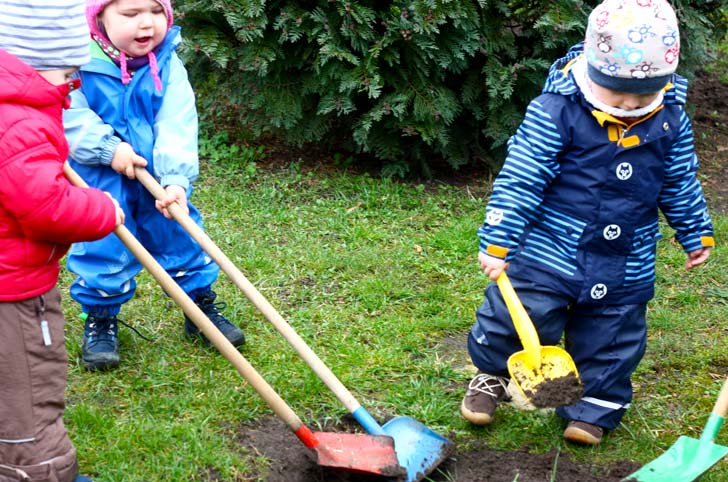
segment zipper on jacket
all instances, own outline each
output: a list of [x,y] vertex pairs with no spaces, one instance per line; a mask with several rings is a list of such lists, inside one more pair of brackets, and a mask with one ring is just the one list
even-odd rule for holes
[[615,142],[619,146],[626,148],[637,146],[641,143],[641,139],[636,135],[626,136],[634,126],[644,122],[652,117],[658,112],[663,109],[664,105],[660,105],[653,111],[633,123],[629,124],[605,112],[593,109],[592,114],[603,128],[606,124],[608,138],[611,142]]
[[48,258],[45,264],[52,262],[56,252],[58,244],[53,244]]
[[40,326],[42,339],[44,346],[50,346],[52,343],[48,322],[45,317],[46,308],[44,296],[40,294],[39,299],[38,313],[40,320]]

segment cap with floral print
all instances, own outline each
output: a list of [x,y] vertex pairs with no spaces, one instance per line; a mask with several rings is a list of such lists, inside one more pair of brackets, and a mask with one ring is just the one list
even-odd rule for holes
[[592,81],[604,87],[615,91],[642,94],[656,92],[665,87],[678,66],[680,45],[678,22],[674,10],[666,0],[605,0],[590,13],[585,39],[585,52],[588,64],[588,75]]

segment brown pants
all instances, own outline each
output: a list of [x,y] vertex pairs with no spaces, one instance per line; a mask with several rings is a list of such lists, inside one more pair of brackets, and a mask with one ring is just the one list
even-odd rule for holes
[[77,474],[77,462],[75,450],[67,434],[62,418],[65,406],[65,390],[67,378],[67,355],[64,343],[64,319],[61,311],[59,290],[55,287],[44,295],[17,302],[0,302],[0,482],[30,481],[35,482],[73,482]]

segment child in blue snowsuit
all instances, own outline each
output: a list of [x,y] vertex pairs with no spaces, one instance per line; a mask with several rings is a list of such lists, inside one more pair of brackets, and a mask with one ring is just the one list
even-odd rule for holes
[[[676,15],[666,0],[605,0],[590,15],[584,43],[576,46],[552,66],[541,95],[529,104],[524,120],[509,142],[506,161],[494,184],[479,237],[479,264],[493,281],[506,269],[515,289],[534,322],[542,345],[557,345],[564,333],[566,349],[576,363],[584,388],[583,397],[572,405],[557,407],[556,414],[568,421],[564,439],[586,445],[598,445],[605,431],[616,428],[632,400],[631,376],[644,354],[646,343],[646,304],[654,295],[656,242],[660,237],[657,212],[661,210],[687,255],[687,269],[705,262],[714,243],[713,230],[700,184],[696,178],[698,163],[694,150],[692,126],[684,109],[687,81],[675,73],[679,55],[679,35]],[[496,283],[489,284],[468,339],[468,350],[478,373],[470,383],[460,408],[463,416],[476,425],[491,423],[498,402],[507,398],[507,357],[523,349]]]
[[[244,343],[244,333],[220,313],[212,285],[218,277],[219,268],[165,211],[173,201],[186,208],[193,219],[201,226],[200,212],[188,201],[198,172],[197,134],[198,124],[194,95],[185,70],[175,50],[181,42],[180,29],[174,25],[170,0],[88,0],[86,14],[91,34],[92,61],[81,69],[82,88],[72,93],[72,108],[64,113],[64,125],[70,148],[71,165],[90,185],[111,193],[126,212],[126,226],[131,231],[228,339],[237,347]],[[70,288],[71,295],[86,315],[81,361],[90,369],[112,368],[119,365],[118,316],[122,305],[133,297],[136,287],[135,278],[142,266],[116,237],[110,236],[100,241],[75,244],[69,254],[67,268],[78,276]],[[166,190],[167,198],[158,202],[135,178],[133,169],[145,165]],[[203,336],[190,319],[185,316],[185,333],[191,336]]]

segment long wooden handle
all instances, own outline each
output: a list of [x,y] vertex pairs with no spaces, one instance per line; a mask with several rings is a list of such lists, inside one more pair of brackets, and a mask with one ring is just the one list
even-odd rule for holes
[[723,423],[728,409],[728,378],[726,378],[723,384],[717,400],[711,413],[700,435],[698,451],[708,453],[710,448],[714,442]]
[[728,412],[728,377],[724,382],[720,392],[713,409],[712,413],[720,417],[724,418]]
[[[170,214],[212,258],[222,270],[256,307],[273,325],[320,378],[346,407],[352,413],[360,409],[361,405],[342,383],[267,300],[209,237],[179,205],[173,204],[166,208]],[[162,199],[165,195],[164,189],[145,168],[137,167],[135,171],[136,177],[150,192],[157,199]]]
[[[217,349],[236,369],[243,377],[260,395],[277,415],[298,435],[299,430],[305,427],[302,422],[292,410],[233,345],[223,335],[192,300],[123,224],[114,229],[115,234],[134,255],[149,273],[153,276],[168,295],[176,302]],[[80,187],[88,187],[85,181],[66,162],[64,166],[64,173],[71,183]]]
[[496,281],[506,304],[521,342],[531,363],[534,368],[540,367],[541,363],[541,347],[538,334],[528,314],[523,306],[514,290],[510,281],[504,270],[499,276]]

